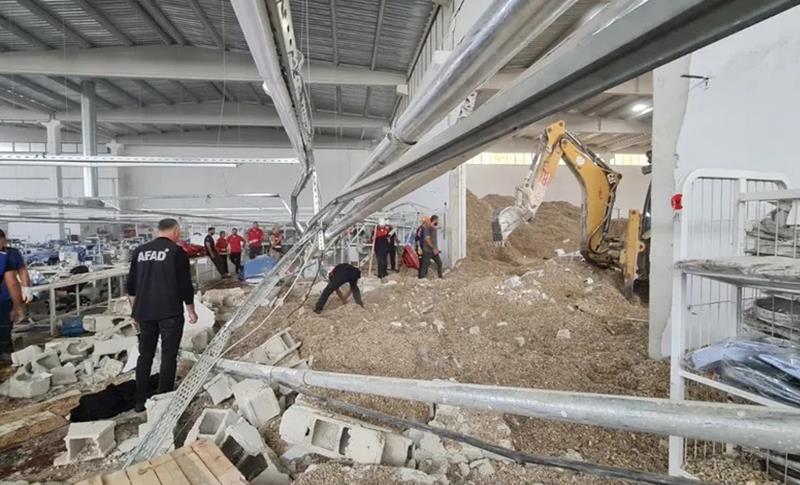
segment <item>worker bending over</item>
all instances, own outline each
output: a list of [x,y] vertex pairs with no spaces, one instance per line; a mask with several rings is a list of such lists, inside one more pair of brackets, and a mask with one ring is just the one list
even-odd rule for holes
[[148,382],[158,340],[160,334],[162,350],[157,394],[164,393],[174,390],[179,345],[183,334],[185,304],[190,325],[196,323],[198,318],[194,308],[194,290],[192,285],[188,255],[175,242],[180,238],[180,228],[176,219],[164,219],[159,222],[157,238],[136,248],[132,254],[127,284],[127,289],[134,319],[139,330],[139,354],[136,370],[136,412],[145,411],[145,402],[149,396]]
[[[361,271],[356,267],[350,264],[343,263],[336,266],[329,272],[328,277],[329,281],[327,285],[323,290],[318,300],[314,309],[315,313],[321,313],[330,295],[335,291],[339,297],[343,304],[346,304],[351,292],[355,302],[359,305],[363,307],[360,290],[357,283],[361,276]],[[349,283],[350,289],[343,293],[340,289],[345,283]]]

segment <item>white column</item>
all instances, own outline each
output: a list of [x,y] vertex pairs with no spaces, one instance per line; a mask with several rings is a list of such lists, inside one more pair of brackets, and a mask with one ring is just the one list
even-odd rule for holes
[[[92,156],[97,154],[97,147],[96,134],[97,124],[96,105],[95,86],[94,82],[85,80],[81,82],[82,91],[81,96],[81,124],[83,151],[84,156]],[[86,167],[83,169],[84,197],[98,197],[99,193],[99,170],[95,167]]]
[[[62,124],[60,120],[50,120],[42,123],[46,130],[47,138],[46,151],[48,155],[60,155],[62,146],[61,128]],[[55,169],[55,185],[56,193],[60,203],[63,202],[63,178],[62,167],[58,166]],[[59,222],[58,229],[59,239],[63,239],[66,237],[65,226],[63,222]]]
[[467,256],[466,241],[466,166],[463,164],[458,167],[449,173],[449,197],[447,209],[448,213],[447,219],[449,225],[448,252],[451,262],[454,265],[459,260]]
[[652,209],[649,288],[650,298],[649,310],[650,316],[648,349],[651,358],[661,358],[669,356],[670,349],[669,322],[671,312],[674,256],[673,251],[673,211],[670,205],[670,197],[675,193],[675,172],[678,161],[677,144],[684,120],[688,98],[689,82],[680,76],[690,71],[690,55],[654,70],[653,165],[651,178],[652,184]]

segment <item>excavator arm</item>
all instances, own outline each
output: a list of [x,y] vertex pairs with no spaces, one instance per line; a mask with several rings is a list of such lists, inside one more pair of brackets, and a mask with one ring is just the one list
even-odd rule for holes
[[514,230],[522,224],[532,221],[543,201],[562,159],[580,183],[583,195],[582,199],[580,252],[587,261],[602,267],[619,266],[624,273],[626,294],[631,295],[637,272],[636,260],[642,245],[639,240],[640,214],[636,211],[631,211],[623,242],[609,237],[609,231],[616,192],[622,176],[567,131],[563,120],[549,125],[542,136],[539,150],[522,185],[516,188],[516,205],[494,211],[492,222],[493,241],[502,245]]

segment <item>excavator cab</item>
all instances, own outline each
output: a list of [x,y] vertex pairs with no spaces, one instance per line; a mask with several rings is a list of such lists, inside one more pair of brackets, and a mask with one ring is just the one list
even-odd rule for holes
[[567,130],[562,120],[548,126],[542,136],[538,152],[522,185],[517,187],[515,205],[495,210],[492,219],[492,229],[493,241],[497,244],[504,244],[512,232],[522,224],[532,221],[543,201],[561,159],[579,181],[582,188],[581,232],[580,251],[586,260],[600,267],[616,267],[622,270],[624,281],[624,292],[630,299],[633,295],[633,287],[638,275],[639,255],[644,249],[641,239],[642,227],[641,212],[634,210],[630,211],[625,231],[622,237],[614,237],[609,234],[617,188],[622,176]]

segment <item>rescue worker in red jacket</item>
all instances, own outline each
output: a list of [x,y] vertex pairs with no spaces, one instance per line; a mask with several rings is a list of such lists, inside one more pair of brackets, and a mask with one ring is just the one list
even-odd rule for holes
[[374,250],[377,261],[378,275],[377,273],[378,278],[383,278],[389,275],[387,269],[388,266],[387,261],[389,250],[389,228],[386,224],[385,219],[381,218],[378,225],[376,226],[374,234]]
[[259,226],[258,222],[253,222],[252,227],[247,232],[247,240],[249,252],[249,259],[253,259],[262,254],[262,244],[264,236],[264,232]]
[[225,231],[220,231],[219,236],[215,243],[218,255],[220,268],[224,270],[223,275],[228,275],[228,265],[229,245],[227,240]]
[[243,268],[241,261],[241,254],[245,241],[238,233],[238,228],[232,228],[230,237],[229,235],[227,239],[230,252],[229,256],[231,263],[234,264],[236,273],[240,273]]

